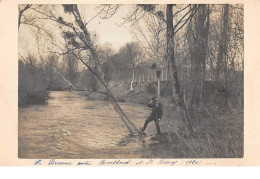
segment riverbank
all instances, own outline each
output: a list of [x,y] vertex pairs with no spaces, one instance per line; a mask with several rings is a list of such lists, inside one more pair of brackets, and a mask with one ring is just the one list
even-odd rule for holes
[[[227,109],[223,110],[220,106],[213,103],[209,103],[203,106],[194,106],[189,110],[189,114],[194,131],[194,136],[190,135],[187,128],[187,122],[182,120],[181,115],[185,115],[179,109],[172,105],[170,93],[165,84],[163,84],[161,89],[166,89],[165,95],[162,97],[162,101],[164,114],[160,124],[162,131],[167,133],[167,143],[171,146],[173,157],[184,158],[186,157],[191,158],[196,158],[203,157],[208,158],[212,157],[219,158],[239,158],[243,157],[243,148],[244,144],[243,137],[244,124],[243,119],[243,109],[235,109],[231,110]],[[129,84],[114,84],[110,88],[118,101],[131,102],[144,105],[147,105],[152,97],[156,95],[156,83],[149,84],[147,83],[139,83],[135,85],[133,92],[130,88]],[[91,94],[90,97],[93,97],[97,94]],[[100,95],[99,97],[104,97],[104,95]]]
[[[156,96],[157,94],[156,90],[157,90],[156,82],[147,83],[136,83],[134,86],[134,90],[130,91],[130,83],[117,83],[113,82],[108,84],[108,86],[117,101],[122,102],[131,102],[139,104],[147,105],[150,101],[152,97]],[[92,92],[82,92],[90,99],[92,99],[109,100],[107,96],[103,94]],[[163,89],[164,93],[163,97],[165,101],[165,99],[170,99],[167,97],[170,97],[169,87],[166,83],[162,83],[161,85],[161,89]]]
[[[194,131],[194,136],[189,135],[186,122],[181,119],[182,112],[176,107],[172,105],[170,95],[166,95],[162,97],[163,110],[164,114],[160,124],[161,130],[164,134],[161,138],[157,139],[153,145],[139,150],[142,154],[147,150],[151,151],[145,157],[178,158],[209,158],[213,157],[218,158],[239,158],[243,157],[243,110],[237,110],[229,111],[218,108],[213,104],[202,107],[193,107],[192,111],[189,108],[189,113]],[[69,120],[63,124],[65,127],[72,118],[79,121],[85,120],[86,114],[91,119],[95,118],[97,123],[103,114],[111,113],[111,117],[106,115],[105,121],[112,119],[118,122],[114,126],[121,126],[123,135],[119,135],[114,131],[111,137],[114,135],[118,137],[117,141],[119,146],[132,145],[133,140],[140,140],[137,138],[125,137],[128,133],[127,129],[119,119],[109,102],[106,95],[97,93],[91,93],[84,91],[77,91],[57,92],[49,91],[57,96],[50,96],[49,100],[47,105],[33,106],[29,108],[24,108],[24,115],[28,114],[33,115],[35,112],[34,108],[37,108],[37,111],[45,111],[37,117],[46,115],[51,111],[53,112],[52,116],[60,116],[64,119],[63,113],[66,107],[70,109],[74,106],[75,110],[69,110],[65,117]],[[115,84],[111,89],[123,110],[124,110],[131,120],[138,128],[142,126],[144,122],[151,112],[147,105],[151,98],[156,95],[156,84],[150,84],[138,83],[133,91],[130,91],[130,87],[126,84]],[[148,127],[146,132],[150,136],[156,136],[156,131],[155,126],[152,122]],[[107,126],[110,122],[105,124],[101,123],[96,126],[97,139],[100,135],[102,126]],[[113,150],[103,155],[118,157],[120,158],[126,154],[114,155]],[[103,106],[98,115],[93,104]],[[70,135],[69,128],[65,129],[61,128],[65,136]],[[54,125],[51,118],[46,116],[43,121],[49,120],[50,124]],[[23,117],[19,114],[19,120],[26,122]],[[163,148],[168,150],[163,152],[157,149]],[[87,103],[91,103],[91,107],[85,107]],[[89,128],[92,124],[82,125]],[[81,131],[83,127],[79,126],[77,130]],[[112,138],[110,143],[116,143]],[[104,141],[104,147],[107,147],[106,141]],[[94,129],[84,131],[88,133]],[[34,109],[28,113],[28,109]],[[92,141],[93,136],[88,140]],[[67,95],[57,95],[63,93]],[[75,112],[80,108],[80,112]],[[58,133],[56,137],[61,136]],[[78,140],[76,137],[72,140]],[[70,157],[69,153],[66,157]],[[80,133],[85,136],[85,133]],[[92,155],[95,155],[94,150]],[[57,102],[56,100],[63,100]],[[134,151],[136,149],[130,148]],[[133,153],[131,157],[135,156]],[[32,116],[31,119],[36,117]],[[123,137],[123,139],[118,140]]]

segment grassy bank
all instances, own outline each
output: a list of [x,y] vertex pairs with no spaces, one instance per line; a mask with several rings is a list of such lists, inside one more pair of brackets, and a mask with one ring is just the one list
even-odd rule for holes
[[[178,107],[172,105],[170,92],[166,84],[162,84],[162,90],[166,89],[162,98],[163,109],[164,113],[163,118],[160,123],[162,131],[166,133],[167,145],[170,145],[172,157],[177,158],[239,158],[243,157],[243,113],[243,109],[224,110],[222,105],[211,103],[207,103],[207,105],[198,107],[194,106],[189,108],[189,115],[191,119],[193,128],[195,132],[194,136],[190,135],[187,129],[187,125],[186,121],[182,121],[182,115],[184,115]],[[129,84],[121,83],[114,83],[109,86],[118,101],[132,102],[147,105],[151,98],[156,95],[156,83],[149,84],[147,83],[142,83],[136,84],[134,90],[130,91]],[[103,95],[99,95],[100,98]]]
[[[170,145],[172,145],[173,157],[180,158],[186,157],[189,158],[202,158],[200,157],[209,158],[239,158],[243,157],[243,111],[227,112],[221,112],[210,107],[203,109],[198,109],[195,111],[193,116],[190,115],[195,133],[194,136],[190,136],[184,121],[179,118],[171,119],[172,120],[178,120],[179,126],[176,131],[170,131],[169,136]],[[166,115],[171,116],[173,115],[172,108],[168,106],[164,108]],[[171,124],[168,122],[169,126]]]

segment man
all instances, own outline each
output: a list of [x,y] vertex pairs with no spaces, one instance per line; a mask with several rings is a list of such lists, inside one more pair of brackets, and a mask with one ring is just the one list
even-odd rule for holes
[[152,108],[152,112],[151,114],[145,122],[143,127],[140,132],[140,134],[146,135],[145,134],[145,132],[144,132],[148,124],[152,121],[154,121],[156,126],[157,131],[157,135],[161,135],[160,129],[159,122],[161,119],[163,115],[162,105],[159,103],[156,97],[153,97],[148,105],[148,107]]

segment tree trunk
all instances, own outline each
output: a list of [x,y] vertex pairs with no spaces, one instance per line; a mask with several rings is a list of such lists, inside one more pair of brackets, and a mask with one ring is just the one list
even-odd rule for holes
[[230,5],[227,4],[223,5],[222,27],[221,32],[221,39],[219,45],[219,49],[217,63],[217,79],[218,83],[222,86],[225,91],[224,97],[225,95],[225,100],[223,104],[224,106],[223,105],[224,109],[226,106],[232,109],[228,104],[230,99],[229,95],[227,79],[227,75],[226,71],[228,62],[227,61],[228,46],[229,40],[229,6]]
[[191,105],[197,105],[201,104],[202,100],[203,84],[204,83],[205,71],[206,58],[208,42],[209,26],[210,21],[209,20],[209,6],[205,5],[197,5],[200,6],[194,19],[194,27],[193,42],[191,42],[191,50],[192,66],[191,70],[192,72],[193,92],[191,100]]
[[98,56],[96,51],[91,40],[90,35],[87,29],[82,20],[81,16],[77,7],[77,5],[73,5],[74,7],[75,13],[73,13],[74,16],[76,21],[80,28],[83,32],[84,33],[84,37],[83,41],[90,51],[93,59],[95,63],[95,67],[97,68],[97,71],[95,71],[86,63],[80,58],[74,54],[77,58],[81,60],[82,63],[86,66],[87,66],[90,71],[97,79],[105,90],[112,104],[114,109],[118,114],[120,118],[126,125],[130,132],[131,133],[136,135],[140,133],[139,132],[136,126],[129,120],[127,116],[118,104],[109,88],[107,86],[104,81],[104,75],[101,70],[101,66],[98,60]]
[[21,23],[22,12],[20,10],[18,18],[18,30],[19,32],[19,28]]
[[160,78],[157,78],[157,85],[158,87],[157,92],[157,96],[160,97],[160,92],[161,94],[160,89]]
[[187,109],[184,102],[183,95],[181,92],[180,87],[180,85],[177,74],[177,70],[175,62],[174,53],[174,38],[173,19],[173,4],[167,4],[166,14],[167,16],[167,20],[166,18],[167,24],[167,60],[169,63],[169,75],[172,85],[172,94],[173,102],[180,107],[180,109],[184,112],[185,116],[184,117],[185,119],[183,120],[187,121],[189,131],[192,135],[194,132],[192,126],[192,124],[188,115]]
[[100,75],[99,75],[86,63],[80,58],[77,56],[76,56],[90,71],[96,78],[104,88],[106,92],[105,94],[108,96],[114,109],[118,114],[120,118],[125,124],[130,132],[131,133],[135,135],[138,135],[139,133],[139,131],[136,126],[132,123],[124,112],[118,104],[114,97],[112,93],[105,83],[104,80],[101,79]]
[[139,133],[139,131],[136,126],[132,123],[124,112],[118,104],[112,94],[108,88],[107,89],[106,91],[109,93],[109,98],[113,106],[113,107],[115,110],[119,115],[119,116],[121,119],[125,124],[130,132],[131,133],[135,135],[138,135]]
[[33,4],[27,4],[23,9],[19,9],[19,6],[18,8],[19,12],[17,13],[19,13],[18,18],[18,30],[19,32],[19,28],[21,23],[22,14],[25,13],[23,12],[29,9],[32,5]]
[[227,56],[228,40],[228,32],[229,14],[229,5],[227,4],[223,6],[223,19],[220,42],[219,43],[219,49],[217,63],[217,77],[218,81],[222,81],[225,80],[225,72],[227,64],[227,59],[226,61]]

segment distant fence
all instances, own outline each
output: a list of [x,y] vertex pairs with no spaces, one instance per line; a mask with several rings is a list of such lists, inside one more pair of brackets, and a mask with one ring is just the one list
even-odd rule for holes
[[[148,68],[143,68],[145,69],[139,69],[135,70],[134,79],[133,83],[139,83],[150,82],[157,81],[156,70]],[[161,81],[168,81],[168,70],[165,68],[161,68],[160,82]],[[130,79],[130,82],[132,82],[132,76]]]

